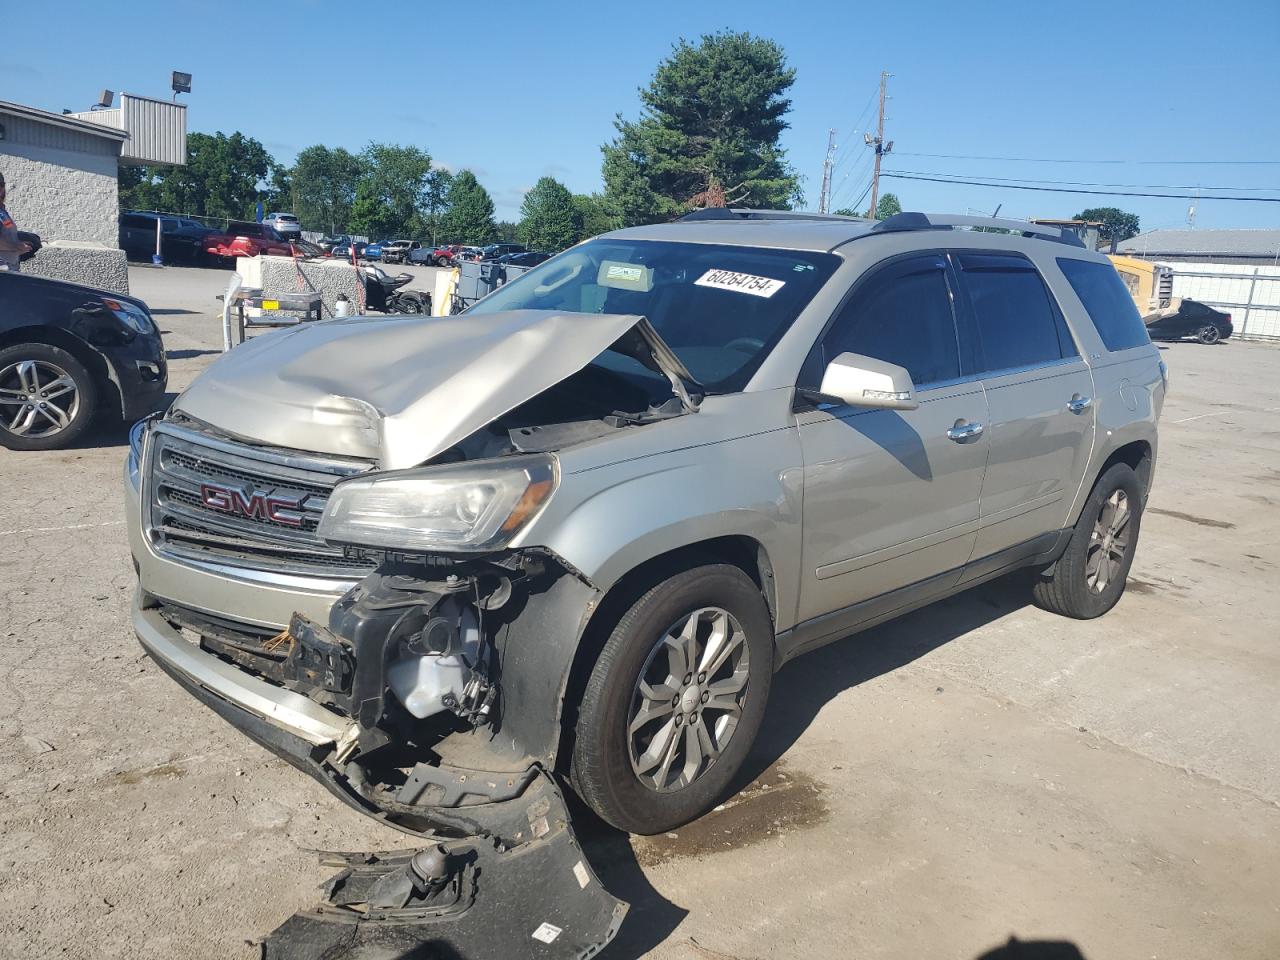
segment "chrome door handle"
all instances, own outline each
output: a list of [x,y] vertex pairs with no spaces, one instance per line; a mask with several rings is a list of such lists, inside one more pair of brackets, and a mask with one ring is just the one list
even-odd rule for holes
[[1092,398],[1076,394],[1067,402],[1067,407],[1070,412],[1077,414],[1083,413],[1092,403]]
[[947,437],[953,441],[962,443],[980,436],[983,432],[984,428],[983,424],[957,421],[955,425],[947,431]]

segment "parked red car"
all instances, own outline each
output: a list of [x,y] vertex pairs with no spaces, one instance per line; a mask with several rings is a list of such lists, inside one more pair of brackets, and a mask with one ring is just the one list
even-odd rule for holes
[[283,238],[269,225],[243,221],[230,221],[225,233],[212,234],[205,238],[205,252],[210,255],[223,258],[251,257],[263,254],[287,256],[292,256],[296,245]]
[[435,248],[425,247],[409,252],[409,262],[428,265],[445,266],[452,266],[456,261],[462,249],[461,245],[443,245]]

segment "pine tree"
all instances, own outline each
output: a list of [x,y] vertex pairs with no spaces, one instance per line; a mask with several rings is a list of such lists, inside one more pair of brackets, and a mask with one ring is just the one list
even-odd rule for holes
[[799,181],[779,143],[791,102],[785,95],[796,79],[779,44],[744,33],[723,32],[702,37],[696,44],[681,40],[659,66],[649,86],[639,91],[644,109],[638,121],[615,120],[618,137],[602,148],[606,200],[611,213],[626,225],[658,221],[687,210],[714,196],[726,204],[785,209],[800,198]]

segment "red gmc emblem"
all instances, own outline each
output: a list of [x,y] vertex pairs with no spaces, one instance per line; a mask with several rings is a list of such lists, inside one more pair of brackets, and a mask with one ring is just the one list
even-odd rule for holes
[[295,498],[276,497],[259,491],[246,492],[242,489],[211,484],[201,484],[200,497],[202,504],[211,510],[261,520],[268,520],[285,525],[297,527],[302,525],[303,515],[300,511],[301,501]]

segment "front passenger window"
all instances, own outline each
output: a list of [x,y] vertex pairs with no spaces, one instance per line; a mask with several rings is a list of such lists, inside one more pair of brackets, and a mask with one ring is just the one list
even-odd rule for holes
[[907,369],[916,387],[960,377],[960,362],[950,293],[945,276],[945,262],[937,256],[896,263],[882,269],[857,290],[838,316],[823,342],[824,362],[828,363],[841,353],[852,352],[897,364]]

